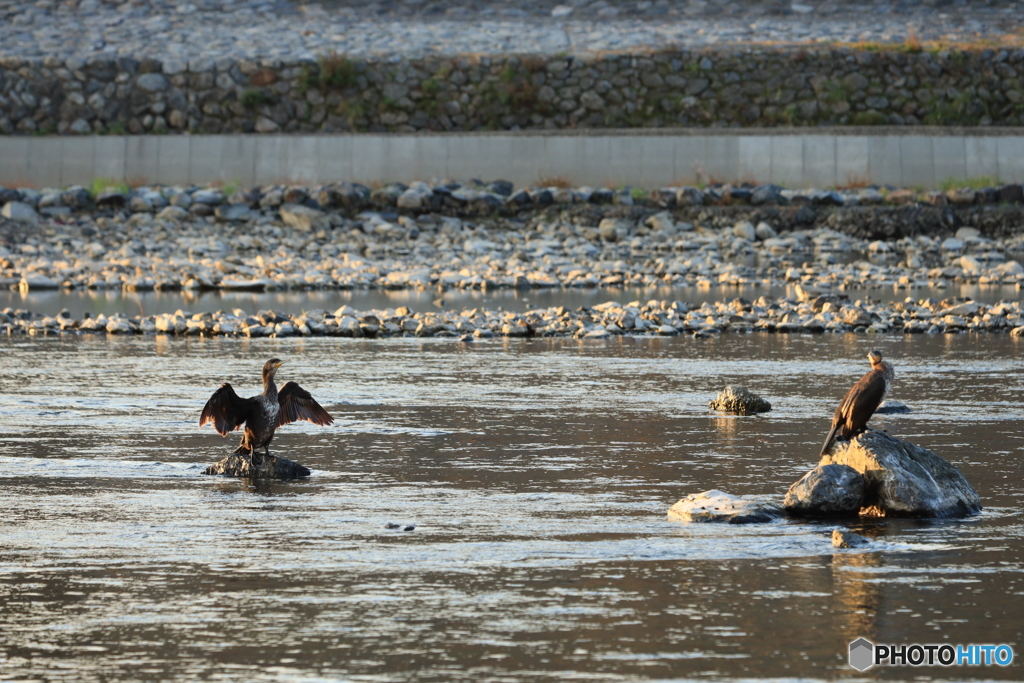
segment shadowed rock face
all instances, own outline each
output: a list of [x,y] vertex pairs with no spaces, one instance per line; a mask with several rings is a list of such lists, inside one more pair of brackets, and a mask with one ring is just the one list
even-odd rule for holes
[[284,458],[273,456],[263,462],[257,461],[257,466],[253,467],[247,459],[237,454],[232,454],[217,463],[210,466],[203,473],[207,475],[220,475],[245,478],[265,478],[288,479],[306,477],[311,474],[310,470],[299,464]]
[[[889,516],[944,517],[964,516],[977,513],[982,509],[980,498],[957,468],[933,452],[879,431],[868,431],[848,442],[837,442],[821,460],[818,467],[792,486],[787,494],[785,505],[788,510],[801,514],[816,514],[826,507],[830,514],[840,513],[843,499],[835,490],[845,477],[850,477],[851,488],[844,504],[850,505],[845,512]],[[863,476],[863,497],[855,504],[857,484],[846,469],[836,470],[831,466],[844,466]]]
[[789,513],[802,515],[843,515],[860,509],[865,493],[865,480],[861,473],[846,465],[820,465],[806,474],[790,488],[785,497],[783,505]]
[[668,511],[668,520],[687,522],[721,522],[735,524],[758,523],[769,522],[782,516],[782,510],[775,504],[729,494],[719,490],[710,490],[701,493],[689,495],[675,503]]

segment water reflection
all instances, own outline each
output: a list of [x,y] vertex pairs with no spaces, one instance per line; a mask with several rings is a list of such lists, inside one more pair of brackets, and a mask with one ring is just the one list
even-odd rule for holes
[[[1004,335],[903,337],[732,335],[711,339],[503,340],[466,346],[445,340],[229,339],[0,339],[5,381],[0,400],[0,488],[5,516],[0,543],[0,658],[4,678],[89,681],[129,679],[527,681],[677,679],[833,680],[852,676],[844,661],[848,641],[863,636],[882,642],[1024,642],[1024,525],[1020,521],[1024,366],[1017,341]],[[665,509],[684,494],[716,487],[736,494],[777,495],[814,463],[835,402],[864,369],[864,353],[877,345],[897,366],[893,396],[914,410],[876,423],[951,458],[979,490],[987,510],[971,520],[930,522],[875,520],[850,526],[875,542],[867,551],[833,551],[829,537],[834,524],[780,522],[758,526],[691,526],[665,521]],[[309,480],[267,483],[201,477],[201,469],[230,451],[234,442],[196,428],[199,410],[212,388],[224,380],[249,388],[261,362],[274,355],[338,418],[330,430],[300,423],[280,430],[273,449],[314,469]],[[708,411],[707,402],[727,383],[743,384],[773,402],[770,414],[723,418]],[[934,668],[911,672],[942,680],[1013,678],[1011,670]],[[858,677],[906,679],[906,671],[889,668]]]
[[[118,312],[133,316],[172,312],[179,309],[191,312],[242,309],[249,313],[269,309],[290,313],[316,309],[332,311],[345,305],[361,310],[407,307],[415,311],[485,307],[521,312],[535,308],[591,306],[612,300],[621,302],[659,300],[680,300],[694,305],[742,297],[752,301],[761,296],[799,298],[793,285],[772,286],[657,287],[517,290],[348,290],[298,291],[263,293],[230,291],[182,292],[141,292],[77,290],[0,291],[0,308],[11,307],[52,315],[66,308],[77,318],[85,312],[109,315]],[[929,288],[882,287],[866,289],[847,289],[839,292],[852,300],[867,299],[899,303],[907,299],[964,297],[988,304],[1020,298],[1020,292],[1013,286],[1001,285],[953,284],[943,289]]]

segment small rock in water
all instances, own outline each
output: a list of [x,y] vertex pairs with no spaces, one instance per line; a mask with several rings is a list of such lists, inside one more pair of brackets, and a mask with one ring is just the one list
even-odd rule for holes
[[408,525],[403,528],[403,531],[411,531],[415,530],[416,526],[414,525]]
[[901,402],[900,401],[884,401],[875,412],[875,414],[900,414],[911,413],[912,411],[908,406]]
[[766,400],[742,387],[727,386],[716,398],[709,402],[709,406],[714,410],[744,415],[771,411],[771,404]]
[[846,531],[838,529],[834,529],[831,536],[832,544],[834,547],[842,549],[860,547],[869,544],[870,541],[865,537]]
[[257,456],[257,464],[254,468],[247,458],[237,454],[232,454],[219,462],[210,466],[203,473],[207,475],[220,475],[245,478],[265,478],[288,479],[307,477],[311,474],[310,470],[291,460],[274,456],[262,460]]
[[389,529],[397,529],[401,527],[401,524],[390,522],[389,522],[384,525],[384,528]]
[[724,522],[732,524],[761,523],[769,522],[782,516],[782,510],[775,504],[729,494],[719,490],[710,490],[696,494],[691,494],[675,503],[668,511],[668,520],[687,522]]

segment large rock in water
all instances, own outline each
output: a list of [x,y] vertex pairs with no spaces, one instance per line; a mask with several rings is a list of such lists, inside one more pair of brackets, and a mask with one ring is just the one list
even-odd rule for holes
[[757,523],[769,522],[782,516],[783,511],[775,504],[729,494],[719,490],[710,490],[696,494],[691,494],[675,503],[668,511],[668,520],[688,522],[722,522],[734,524]]
[[310,470],[299,464],[288,459],[272,456],[261,461],[257,457],[257,466],[253,467],[247,458],[237,454],[232,454],[217,463],[210,466],[204,471],[204,475],[220,475],[247,478],[265,478],[288,479],[306,477],[311,474]]
[[861,500],[855,503],[855,489],[845,498],[848,514],[893,516],[946,517],[973,515],[983,509],[978,495],[957,468],[933,452],[879,431],[868,431],[847,442],[836,442],[815,469],[791,487],[784,502],[786,510],[798,514],[841,513],[839,501],[845,500],[834,491],[837,476],[845,476],[845,470],[837,470],[832,466],[846,466],[863,476],[863,494]]

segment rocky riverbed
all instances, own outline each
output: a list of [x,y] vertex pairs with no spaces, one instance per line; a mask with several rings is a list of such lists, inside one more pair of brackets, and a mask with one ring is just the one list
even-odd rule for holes
[[[413,312],[407,309],[311,311],[295,316],[272,311],[178,312],[155,316],[74,319],[69,313],[51,317],[7,309],[0,321],[7,333],[94,332],[270,336],[307,335],[372,336],[561,336],[602,337],[620,334],[712,334],[725,331],[810,331],[933,332],[1010,330],[1021,327],[1019,301],[986,306],[971,301],[915,299],[914,289],[941,289],[953,282],[1022,287],[1024,270],[1016,256],[1024,251],[1019,212],[997,205],[1005,234],[991,238],[971,226],[890,240],[871,240],[834,229],[845,225],[844,210],[865,221],[875,212],[906,212],[921,204],[957,216],[984,216],[985,199],[1013,198],[1021,186],[918,193],[905,190],[789,191],[776,187],[664,188],[648,193],[619,189],[552,187],[517,188],[499,182],[390,185],[375,189],[349,184],[318,187],[272,186],[230,192],[214,187],[110,189],[94,198],[83,188],[43,191],[3,190],[0,257],[0,284],[19,289],[168,290],[237,290],[260,291],[369,288],[446,290],[687,286],[710,287],[793,285],[795,299],[730,300],[694,308],[683,302],[656,301],[607,304],[573,311],[557,307],[520,314],[483,310]],[[905,302],[892,305],[848,298],[847,290],[905,289]],[[804,228],[796,218],[803,211],[809,217]],[[758,217],[777,217],[776,227]]]
[[397,184],[372,189],[353,184],[248,188],[142,187],[125,192],[113,188],[94,197],[81,186],[60,190],[0,190],[0,285],[25,290],[80,289],[136,291],[219,290],[263,291],[366,288],[435,290],[690,286],[697,287],[799,285],[802,299],[842,295],[845,290],[867,288],[906,290],[943,288],[952,283],[1023,286],[1021,186],[927,192],[883,188],[842,191],[789,191],[776,186],[663,188],[653,191],[559,187],[517,188],[497,180],[489,184],[452,182]]
[[66,310],[52,317],[9,308],[0,311],[0,334],[17,335],[80,334],[277,337],[300,336],[375,337],[450,337],[468,341],[498,337],[564,337],[603,339],[621,335],[673,336],[683,334],[705,337],[726,332],[822,333],[826,332],[885,333],[914,334],[1010,332],[1014,337],[1024,336],[1024,311],[1019,301],[1005,301],[991,306],[956,298],[940,301],[925,299],[885,304],[822,293],[809,299],[760,297],[752,301],[739,298],[692,307],[681,301],[656,300],[621,303],[613,301],[573,310],[558,306],[515,313],[479,307],[473,309],[413,311],[406,307],[360,311],[346,305],[334,311],[311,310],[296,314],[266,310],[250,312],[243,310],[204,312],[183,311],[149,316],[103,315],[75,318]]

